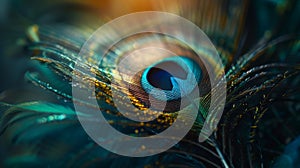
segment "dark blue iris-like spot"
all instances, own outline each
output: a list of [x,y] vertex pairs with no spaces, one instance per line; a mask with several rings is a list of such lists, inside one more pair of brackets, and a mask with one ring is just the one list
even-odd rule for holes
[[196,88],[202,77],[202,71],[198,64],[193,60],[189,58],[182,56],[175,56],[173,57],[165,58],[156,63],[151,65],[147,68],[146,68],[141,77],[141,85],[145,92],[149,94],[154,98],[161,101],[166,101],[179,100],[183,97],[188,95]]
[[[176,77],[182,79],[186,79],[187,75],[187,72],[179,65],[173,62],[169,61],[167,62],[160,63],[150,69],[147,74],[147,79],[150,84],[154,87],[164,90],[171,90],[173,89],[173,85],[170,78],[172,77]],[[163,66],[163,70],[162,68]]]

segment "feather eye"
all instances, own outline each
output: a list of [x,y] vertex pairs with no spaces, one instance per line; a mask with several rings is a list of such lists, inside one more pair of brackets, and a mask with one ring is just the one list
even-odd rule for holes
[[[196,86],[200,87],[202,96],[203,95],[207,94],[210,87],[208,73],[202,61],[199,59],[197,54],[189,47],[181,42],[170,37],[158,34],[147,33],[133,36],[114,45],[104,57],[99,66],[100,69],[106,69],[113,78],[121,78],[115,82],[119,90],[126,92],[126,86],[129,86],[129,94],[134,97],[133,99],[138,100],[136,106],[139,107],[149,108],[152,104],[154,107],[164,103],[161,102],[168,102],[164,111],[175,112],[180,105],[181,98],[187,96],[194,90]],[[146,46],[151,46],[152,48],[144,49],[142,48]],[[169,49],[174,53],[165,52]],[[163,50],[158,48],[166,48]],[[140,69],[136,73],[136,69]],[[119,75],[115,73],[119,71]],[[165,96],[160,92],[164,92]],[[138,50],[140,48],[143,50]],[[208,53],[203,53],[208,55]]]

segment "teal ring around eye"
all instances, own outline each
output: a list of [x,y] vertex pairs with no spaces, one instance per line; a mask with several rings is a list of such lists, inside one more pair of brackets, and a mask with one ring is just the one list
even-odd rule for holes
[[[177,100],[182,97],[186,96],[193,91],[196,86],[200,81],[202,77],[202,70],[196,62],[189,58],[181,56],[175,56],[166,58],[148,67],[143,73],[141,79],[141,84],[144,90],[149,94],[155,98],[159,100],[166,101]],[[186,75],[185,79],[181,79],[183,78],[176,75],[181,75],[182,77],[182,72],[179,74],[175,72],[170,72],[177,67],[158,67],[156,66],[166,62],[172,62],[178,65],[177,69],[181,68],[185,71]],[[167,80],[169,80],[171,85],[171,89],[161,89],[157,89],[157,86],[153,86],[150,82],[155,82],[159,85],[169,85]],[[154,78],[149,79],[148,76],[150,72],[154,67],[157,67],[162,72],[158,72]],[[161,90],[165,94],[164,96],[160,95],[162,94]],[[157,81],[148,81],[150,80],[159,80]],[[162,88],[165,86],[160,86]]]

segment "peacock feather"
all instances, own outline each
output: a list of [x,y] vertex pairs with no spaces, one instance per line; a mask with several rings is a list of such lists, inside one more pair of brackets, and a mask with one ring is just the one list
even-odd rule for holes
[[[121,1],[114,0],[101,2],[92,0],[82,1],[57,0],[40,2],[35,0],[14,0],[7,3],[10,7],[2,23],[1,40],[1,59],[0,132],[0,167],[183,167],[300,167],[299,95],[300,65],[300,21],[299,17],[300,1],[292,0],[222,0],[187,0],[139,1],[135,0]],[[216,47],[225,69],[225,76],[217,76],[216,80],[222,82],[226,81],[226,102],[221,120],[206,141],[198,143],[198,136],[206,120],[210,119],[208,112],[213,91],[209,79],[208,71],[201,60],[197,59],[195,51],[181,41],[185,38],[195,38],[195,46],[200,42],[192,34],[179,40],[163,34],[143,33],[128,37],[111,47],[103,60],[99,63],[101,48],[95,44],[86,50],[83,57],[78,56],[83,46],[97,28],[119,16],[140,11],[160,11],[172,13],[187,19],[202,29]],[[134,137],[144,137],[154,135],[164,131],[173,124],[180,111],[189,111],[189,104],[183,109],[179,108],[182,99],[195,90],[196,85],[200,91],[199,97],[192,97],[200,106],[195,123],[186,136],[170,149],[160,154],[146,157],[128,157],[115,154],[101,147],[91,139],[82,127],[78,118],[83,118],[89,122],[94,117],[87,113],[75,110],[74,101],[87,109],[100,109],[111,126],[121,132]],[[125,63],[127,68],[121,73],[116,72],[118,62],[135,47],[151,46],[166,46],[176,53],[175,55],[160,55],[156,53],[147,57],[132,57]],[[136,122],[124,117],[116,107],[116,103],[125,108],[132,104],[139,110],[146,111],[145,116],[132,116],[145,120],[154,116],[159,116],[150,122]],[[89,91],[94,89],[98,107],[91,104],[89,98],[81,99],[72,95],[72,88]],[[213,52],[203,46],[197,48],[203,57],[210,61],[210,68],[217,72],[221,69],[215,59],[210,59]],[[131,80],[127,79],[130,69],[135,65],[144,66],[143,70],[137,73]],[[126,30],[144,25],[137,20],[122,29]],[[101,34],[101,38],[108,40],[118,33],[112,30],[111,33]],[[153,105],[159,107],[163,101],[167,106],[162,110],[148,108]],[[163,97],[159,94],[151,91],[156,88],[161,90],[167,95]],[[112,91],[119,92],[117,102],[113,101]],[[184,87],[180,88],[174,78],[179,79]],[[159,67],[170,67],[171,74]],[[192,84],[191,72],[194,76],[196,84]],[[187,95],[177,94],[181,88]],[[129,97],[130,103],[124,100]],[[150,25],[156,24],[150,20]]]

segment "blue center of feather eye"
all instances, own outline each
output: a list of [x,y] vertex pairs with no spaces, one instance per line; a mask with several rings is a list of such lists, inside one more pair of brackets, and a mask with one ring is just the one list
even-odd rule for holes
[[[163,62],[155,65],[155,67],[150,68],[147,74],[147,79],[150,84],[156,88],[158,88],[164,90],[171,90],[173,89],[173,85],[171,79],[171,77],[176,77],[182,79],[186,79],[187,75],[187,73],[179,65],[173,62],[169,61],[167,62]],[[164,67],[164,69],[158,68],[160,67]],[[172,72],[172,74],[168,73],[171,72]]]
[[141,84],[144,90],[149,94],[150,94],[157,99],[164,101],[175,100],[179,100],[182,96],[186,96],[193,91],[193,90],[198,84],[202,78],[202,70],[196,62],[189,58],[181,56],[173,56],[175,57],[166,58],[148,67],[143,73],[141,79]]

